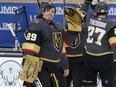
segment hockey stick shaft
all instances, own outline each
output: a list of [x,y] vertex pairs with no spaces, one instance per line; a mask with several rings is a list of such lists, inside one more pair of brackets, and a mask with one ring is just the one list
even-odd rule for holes
[[7,26],[11,32],[11,34],[14,36],[12,37],[16,37],[16,36],[13,30],[12,25],[13,24],[7,24]]
[[16,35],[13,29],[12,24],[7,24],[8,29],[12,32],[11,33],[15,39],[15,44],[16,48],[19,47],[20,51],[23,52],[20,46],[20,44]]

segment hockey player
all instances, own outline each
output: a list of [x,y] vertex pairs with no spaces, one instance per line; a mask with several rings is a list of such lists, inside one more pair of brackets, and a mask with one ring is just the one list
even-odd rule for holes
[[99,73],[100,78],[102,83],[102,87],[114,87],[113,84],[113,61],[116,61],[116,30],[115,23],[112,19],[108,19],[107,17],[108,11],[108,7],[106,2],[100,1],[96,4],[95,11],[94,13],[88,13],[86,17],[86,20],[85,25],[87,26],[87,30],[88,36],[86,41],[85,52],[86,50],[84,57],[85,62],[84,65],[83,83],[83,87],[97,87],[97,74]]
[[[63,84],[58,82],[59,78],[56,76],[60,76],[58,75],[61,74],[61,69],[62,67],[63,71],[62,75],[65,77],[69,74],[68,65],[68,64],[65,60],[65,50],[63,49],[64,35],[64,30],[62,26],[58,22],[51,20],[53,19],[56,12],[56,9],[54,5],[53,4],[49,4],[45,6],[42,14],[41,17],[37,17],[29,26],[25,34],[26,38],[26,42],[24,43],[23,44],[22,48],[24,52],[25,56],[25,60],[23,65],[23,69],[20,77],[23,81],[24,79],[24,85],[27,87],[36,87],[35,80],[37,80],[37,76],[38,77],[43,87],[66,87],[64,86],[59,86],[59,84]],[[65,44],[70,44],[68,43],[67,43]]]
[[[67,77],[67,83],[68,87],[70,87],[71,83],[72,80],[73,82],[73,87],[82,87],[82,80],[83,66],[83,55],[84,45],[85,39],[84,35],[86,34],[83,34],[84,30],[84,28],[83,28],[81,33],[76,34],[76,38],[72,45],[70,47],[66,47],[66,51],[68,59],[69,65],[69,70],[70,72],[68,76]],[[72,6],[76,11],[80,11],[82,6],[82,5],[78,3],[76,4],[72,4],[71,8]]]

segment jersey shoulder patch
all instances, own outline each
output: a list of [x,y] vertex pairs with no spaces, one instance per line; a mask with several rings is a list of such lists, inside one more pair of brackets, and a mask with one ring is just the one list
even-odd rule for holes
[[30,23],[32,23],[39,24],[42,19],[37,18],[35,19]]

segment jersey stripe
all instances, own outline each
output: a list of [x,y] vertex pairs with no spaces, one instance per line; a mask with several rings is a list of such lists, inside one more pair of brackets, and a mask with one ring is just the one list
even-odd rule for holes
[[35,54],[38,54],[40,50],[40,46],[36,45],[37,44],[27,43],[27,42],[23,44],[22,47],[23,51],[31,52]]

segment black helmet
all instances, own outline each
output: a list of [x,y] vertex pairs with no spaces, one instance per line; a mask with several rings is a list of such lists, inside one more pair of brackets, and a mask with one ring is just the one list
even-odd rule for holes
[[103,1],[99,1],[98,4],[96,4],[95,10],[96,14],[108,14],[108,7],[107,3]]

